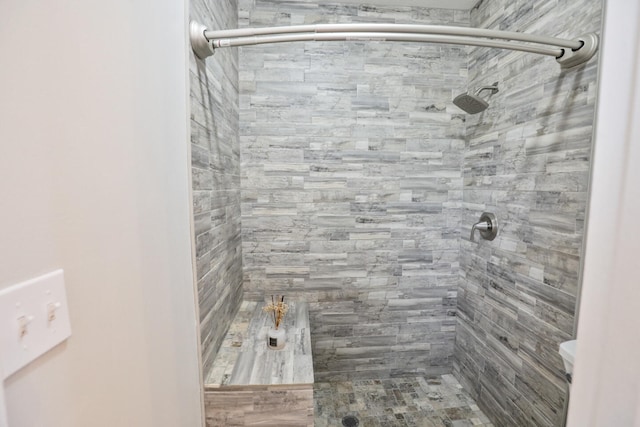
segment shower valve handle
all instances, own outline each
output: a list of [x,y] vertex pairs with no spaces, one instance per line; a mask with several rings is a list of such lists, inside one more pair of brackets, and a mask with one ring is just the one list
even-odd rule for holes
[[488,240],[492,240],[496,237],[498,229],[497,219],[493,213],[489,213],[485,212],[480,216],[480,221],[472,225],[470,239],[473,243],[476,230],[480,231],[481,238]]
[[485,221],[481,221],[483,222],[478,222],[472,225],[470,240],[474,242],[474,239],[475,231],[478,230],[482,231],[491,230],[492,227],[490,223]]

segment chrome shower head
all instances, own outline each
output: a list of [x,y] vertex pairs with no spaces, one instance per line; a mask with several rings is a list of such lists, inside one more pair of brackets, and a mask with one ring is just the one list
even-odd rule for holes
[[469,114],[476,114],[481,112],[485,110],[488,106],[488,102],[481,98],[479,95],[482,91],[487,90],[491,90],[493,94],[499,91],[497,86],[499,82],[495,82],[492,86],[485,86],[480,88],[472,95],[467,92],[459,95],[453,100],[454,104]]

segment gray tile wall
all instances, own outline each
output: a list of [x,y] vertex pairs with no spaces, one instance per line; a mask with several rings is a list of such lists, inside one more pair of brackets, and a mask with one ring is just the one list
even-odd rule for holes
[[[190,52],[191,137],[193,190],[199,310],[204,371],[205,377],[242,299],[242,278],[240,228],[240,161],[238,131],[239,127],[238,96],[238,51],[233,49],[219,51],[205,62],[197,59]],[[238,19],[237,0],[191,0],[191,17],[212,29],[236,28]]]
[[[553,58],[473,47],[469,59],[469,86],[474,87],[499,81],[500,92],[491,98],[490,107],[482,114],[467,117],[467,142],[464,162],[463,213],[460,261],[461,280],[458,295],[458,319],[454,372],[497,426],[563,426],[563,408],[567,395],[561,359],[557,353],[558,343],[571,338],[575,309],[587,194],[596,89],[597,58],[580,69],[562,72]],[[593,31],[600,31],[601,0],[518,1],[484,0],[471,14],[471,26],[536,33],[571,38]],[[471,224],[477,221],[482,211],[495,211],[501,226],[497,240],[471,243],[468,238]]]
[[[455,331],[456,291],[458,281],[465,116],[451,104],[452,94],[467,86],[467,55],[465,47],[438,45],[364,42],[330,42],[266,45],[240,49],[240,138],[242,165],[242,244],[245,295],[255,298],[274,292],[304,297],[310,303],[315,374],[319,380],[364,377],[384,377],[418,372],[439,373],[451,371]],[[469,13],[430,9],[283,1],[240,0],[240,26],[263,26],[341,22],[383,22],[468,25]]]
[[205,427],[314,427],[314,394],[313,385],[283,386],[274,386],[251,386],[213,390],[206,390],[204,394],[205,412]]

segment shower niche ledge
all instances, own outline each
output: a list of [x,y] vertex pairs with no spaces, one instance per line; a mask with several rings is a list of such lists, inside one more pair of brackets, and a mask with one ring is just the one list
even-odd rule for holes
[[265,303],[244,300],[218,352],[211,371],[204,375],[206,426],[239,426],[262,425],[285,426],[289,425],[304,426],[313,426],[313,384],[314,380],[308,310],[306,302],[289,302],[289,310],[283,321],[286,332],[286,344],[283,350],[267,349],[266,340],[267,331],[273,322],[270,315],[261,310]]

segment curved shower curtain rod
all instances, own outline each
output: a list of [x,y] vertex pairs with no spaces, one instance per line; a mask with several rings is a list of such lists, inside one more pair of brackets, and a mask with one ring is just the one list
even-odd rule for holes
[[192,20],[190,26],[191,45],[195,54],[202,60],[211,55],[219,48],[299,41],[393,41],[439,43],[489,47],[513,50],[545,55],[554,57],[564,70],[587,62],[598,49],[598,36],[594,33],[589,33],[574,40],[514,32],[463,27],[431,25],[389,24],[379,23],[325,24],[253,28],[212,31]]

